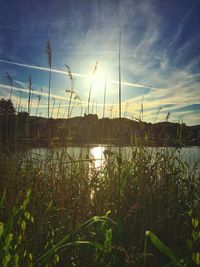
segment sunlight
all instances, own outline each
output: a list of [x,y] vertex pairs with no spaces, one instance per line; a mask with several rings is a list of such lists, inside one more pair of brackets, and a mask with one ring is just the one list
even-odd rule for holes
[[94,90],[96,92],[102,91],[104,89],[106,80],[106,74],[103,70],[99,69],[97,69],[95,73],[91,75],[90,76],[89,80],[92,85],[92,90]]
[[103,158],[104,160],[104,155],[103,153],[105,149],[105,147],[103,146],[97,146],[99,147],[95,147],[91,148],[90,152],[93,158],[95,159],[94,163],[96,168],[100,167],[102,164]]

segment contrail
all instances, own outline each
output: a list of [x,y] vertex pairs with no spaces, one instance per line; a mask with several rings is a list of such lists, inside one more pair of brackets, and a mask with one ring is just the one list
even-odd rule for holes
[[[144,85],[135,83],[133,83],[122,81],[121,84],[124,85],[131,87],[143,88],[147,89],[158,90],[164,90],[164,88],[159,88],[151,86]],[[119,84],[119,81],[115,80],[110,80],[108,81],[114,84]]]
[[[32,65],[25,64],[11,61],[4,60],[0,59],[0,62],[13,65],[29,68],[38,70],[47,71],[49,72],[49,68],[45,67],[43,67]],[[67,73],[68,72],[56,69],[51,69],[51,71],[55,73],[64,74],[66,75]],[[85,75],[80,74],[76,73],[73,73],[73,75],[79,77],[83,78],[87,78],[87,76]]]
[[[2,63],[14,65],[22,67],[30,68],[32,69],[44,71],[49,71],[49,68],[45,67],[38,66],[26,64],[16,62],[0,59],[1,64]],[[162,90],[167,88],[159,88],[142,84],[133,83],[124,81],[122,81],[121,84],[130,87],[143,88],[147,89],[156,90]],[[73,76],[82,78],[87,79],[91,79],[91,77],[87,75],[76,73],[72,72]],[[60,74],[64,74],[67,75],[67,72],[62,70],[55,69],[51,69],[52,72]],[[118,84],[119,82],[120,81],[109,79],[107,81],[113,84]]]

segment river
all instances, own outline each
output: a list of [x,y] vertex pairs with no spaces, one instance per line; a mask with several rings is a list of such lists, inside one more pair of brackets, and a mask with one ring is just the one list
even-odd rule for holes
[[[119,148],[114,146],[110,146],[94,145],[95,146],[83,147],[77,147],[73,146],[73,147],[54,148],[55,151],[60,152],[64,150],[69,156],[69,158],[76,160],[83,159],[93,159],[96,167],[100,167],[103,163],[105,159],[104,151],[107,150],[117,154],[119,152]],[[198,146],[193,146],[189,147],[183,147],[178,149],[173,147],[168,148],[158,147],[147,147],[146,149],[153,155],[155,155],[155,153],[160,153],[165,150],[176,153],[177,158],[184,161],[189,165],[192,166],[196,163],[200,165],[200,147]],[[136,147],[122,147],[121,150],[122,157],[128,159],[130,158],[132,153]],[[50,150],[46,148],[33,148],[35,149],[31,149],[31,152],[37,154],[44,155]]]

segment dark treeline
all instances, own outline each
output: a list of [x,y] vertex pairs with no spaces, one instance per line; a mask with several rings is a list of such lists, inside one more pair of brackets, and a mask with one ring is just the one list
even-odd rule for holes
[[[18,112],[16,115],[12,102],[9,100],[0,99],[0,131],[1,145],[8,147],[13,146],[13,143],[30,143],[34,145],[40,145],[45,146],[50,144],[65,145],[70,142],[74,144],[103,143],[118,144],[119,138],[119,118],[110,119],[108,118],[99,119],[96,114],[90,114],[83,117],[75,117],[67,119],[56,119],[31,116],[25,112]],[[137,145],[141,143],[147,145],[175,146],[178,145],[199,145],[199,136],[200,126],[187,126],[184,124],[168,122],[169,121],[154,123],[155,124],[123,118],[121,119],[122,127],[122,135],[121,137],[123,145]]]

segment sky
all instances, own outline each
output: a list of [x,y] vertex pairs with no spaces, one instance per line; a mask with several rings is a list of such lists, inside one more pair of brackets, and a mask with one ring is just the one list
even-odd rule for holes
[[[103,116],[104,91],[106,87],[105,102],[105,117],[118,117],[119,43],[119,33],[121,29],[121,62],[122,116],[131,119],[140,119],[141,109],[143,105],[143,120],[148,122],[165,121],[169,114],[169,121],[176,122],[182,121],[188,125],[200,124],[200,16],[200,0],[170,0],[166,1],[154,0],[78,0],[71,1],[67,0],[0,0],[0,97],[8,98],[10,94],[10,82],[4,73],[9,72],[13,80],[13,89],[12,100],[17,110],[27,110],[28,87],[30,74],[32,81],[32,99],[31,114],[35,116],[40,93],[42,88],[41,100],[39,106],[38,115],[47,117],[49,67],[45,49],[48,37],[51,43],[52,53],[52,73],[50,111],[53,117],[66,117],[70,95],[66,90],[71,90],[70,79],[65,64],[70,67],[75,81],[74,90],[79,97],[74,100],[72,116],[82,115],[87,112],[89,91],[91,87],[90,113],[97,113],[99,117]],[[20,108],[19,101],[20,93],[22,96]],[[97,71],[93,72],[97,61]]]

